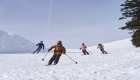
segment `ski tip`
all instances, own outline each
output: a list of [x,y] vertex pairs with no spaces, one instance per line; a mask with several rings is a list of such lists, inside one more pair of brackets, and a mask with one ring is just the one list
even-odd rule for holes
[[48,66],[50,65],[46,65],[44,66]]
[[47,64],[44,66],[52,66],[54,64],[48,65]]

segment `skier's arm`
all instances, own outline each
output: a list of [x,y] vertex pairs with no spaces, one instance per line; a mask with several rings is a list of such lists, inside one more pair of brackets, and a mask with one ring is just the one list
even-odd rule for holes
[[54,48],[55,48],[55,44],[54,46],[50,47],[50,49],[48,49],[48,52]]
[[36,46],[38,46],[40,44],[38,43]]
[[103,44],[102,47],[104,47]]
[[67,53],[66,52],[65,46],[64,49],[63,54]]
[[82,48],[81,46],[80,51]]
[[87,48],[86,45],[85,48]]
[[43,50],[45,46],[44,45],[43,43]]
[[97,50],[99,47],[100,46],[97,46]]

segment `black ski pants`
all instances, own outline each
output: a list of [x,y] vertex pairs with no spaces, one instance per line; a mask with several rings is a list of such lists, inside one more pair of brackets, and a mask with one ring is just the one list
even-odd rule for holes
[[38,54],[42,48],[43,47],[39,47],[32,53],[35,53],[37,51]]
[[60,58],[60,55],[53,55],[49,61],[50,64],[52,64],[53,60],[55,64],[57,64]]
[[109,54],[103,49],[101,49],[101,52],[104,54]]
[[89,54],[86,50],[82,50],[82,51],[85,56],[87,52],[88,56]]

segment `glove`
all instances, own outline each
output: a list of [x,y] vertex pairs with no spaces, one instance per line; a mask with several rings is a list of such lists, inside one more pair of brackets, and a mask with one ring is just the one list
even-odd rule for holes
[[81,48],[80,49],[81,51]]
[[50,50],[51,49],[48,49],[48,53]]
[[66,52],[62,53],[65,54],[65,53]]

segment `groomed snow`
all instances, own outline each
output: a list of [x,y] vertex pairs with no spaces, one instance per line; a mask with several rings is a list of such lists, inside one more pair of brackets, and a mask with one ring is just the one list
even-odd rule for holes
[[[69,56],[77,62],[79,63],[77,64],[76,64],[70,59],[65,55],[62,55],[57,65],[49,66],[45,66],[52,55],[52,53],[48,53],[48,54],[43,62],[42,60],[45,54],[44,53],[36,54],[1,54],[0,57],[0,80],[140,80],[140,48],[136,48],[131,45],[130,39],[124,39],[126,40],[122,40],[109,43],[103,44],[105,46],[105,50],[110,54],[100,54],[102,53],[98,50],[97,49],[97,45],[92,47],[89,47],[88,50],[92,55],[81,56],[82,52],[77,50],[71,50],[73,51],[67,53],[68,57]],[[76,52],[76,53],[73,52],[77,51]]]

